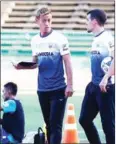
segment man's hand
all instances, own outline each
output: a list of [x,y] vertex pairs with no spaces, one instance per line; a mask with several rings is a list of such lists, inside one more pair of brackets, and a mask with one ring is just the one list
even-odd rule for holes
[[[109,68],[107,74],[105,74],[99,85],[102,92],[107,92],[106,87],[106,86],[108,82],[109,77],[113,76],[114,75],[115,75],[114,60],[114,58],[113,59]],[[113,58],[114,56],[114,55],[113,53],[112,56]],[[113,50],[113,52],[114,52],[114,51]]]
[[106,74],[101,81],[99,85],[102,92],[107,92],[106,88],[108,81],[108,76]]
[[22,69],[22,66],[21,66],[17,64],[12,63],[12,65],[13,65],[15,69],[19,70]]
[[73,88],[72,85],[67,85],[66,89],[65,90],[65,96],[67,97],[71,97],[72,96],[74,91],[73,92]]

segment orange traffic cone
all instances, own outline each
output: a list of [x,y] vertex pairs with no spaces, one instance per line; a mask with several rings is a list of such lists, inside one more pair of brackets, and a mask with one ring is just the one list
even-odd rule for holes
[[64,131],[62,143],[73,144],[71,143],[75,144],[79,143],[78,133],[77,128],[75,114],[74,109],[74,105],[72,104],[68,104],[68,108],[67,112],[66,121],[64,128]]

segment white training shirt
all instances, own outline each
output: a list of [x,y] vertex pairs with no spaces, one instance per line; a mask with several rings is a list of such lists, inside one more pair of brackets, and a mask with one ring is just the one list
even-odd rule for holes
[[62,34],[58,32],[52,30],[49,34],[43,37],[39,34],[38,34],[32,38],[31,44],[32,50],[32,55],[34,56],[38,56],[38,69],[39,67],[38,76],[38,91],[49,91],[56,90],[62,88],[66,86],[64,76],[63,61],[62,56],[70,53],[69,50],[69,46],[67,38]]
[[[100,35],[95,36],[92,44],[91,55],[91,65],[92,77],[92,81],[95,85],[96,83],[98,86],[101,81],[104,75],[105,74],[101,68],[101,63],[104,58],[110,56],[112,51],[114,51],[114,39],[111,33],[107,31],[104,31],[99,34]],[[114,83],[114,79],[113,77],[109,80],[108,84]]]

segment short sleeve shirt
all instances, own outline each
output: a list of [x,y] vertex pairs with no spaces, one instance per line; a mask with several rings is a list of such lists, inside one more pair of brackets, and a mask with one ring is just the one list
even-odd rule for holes
[[12,113],[16,111],[16,102],[13,100],[9,100],[5,101],[2,105],[2,106],[4,113]]
[[[101,63],[104,58],[111,55],[111,52],[114,51],[114,39],[111,33],[107,31],[102,31],[104,32],[101,32],[98,36],[94,37],[94,40],[92,44],[91,55],[91,66],[92,78],[92,82],[97,85],[99,85],[99,84],[101,81],[104,75],[105,74],[101,68]],[[108,83],[108,84],[112,84],[114,80],[113,81],[113,76]]]
[[38,76],[38,91],[49,91],[56,90],[62,88],[66,86],[65,81],[64,75],[63,60],[62,56],[70,53],[69,48],[68,40],[67,39],[64,35],[60,33],[55,31],[51,31],[47,36],[41,37],[40,34],[38,34],[35,36],[33,38],[31,42],[32,51],[32,55],[38,57],[38,69],[39,67]]

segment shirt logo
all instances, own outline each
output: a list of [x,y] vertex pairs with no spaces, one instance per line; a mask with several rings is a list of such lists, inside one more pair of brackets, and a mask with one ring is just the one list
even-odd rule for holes
[[56,48],[56,44],[54,43],[49,43],[48,46],[50,48]]
[[51,44],[49,44],[49,48],[52,48],[54,46]]
[[39,56],[53,56],[54,55],[53,52],[41,52],[40,51]]
[[69,50],[68,49],[66,44],[63,44],[63,51]]
[[109,47],[112,48],[114,47],[114,44],[111,42],[109,42]]

